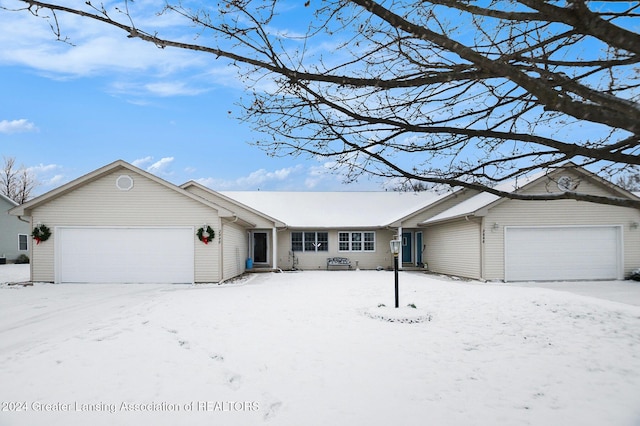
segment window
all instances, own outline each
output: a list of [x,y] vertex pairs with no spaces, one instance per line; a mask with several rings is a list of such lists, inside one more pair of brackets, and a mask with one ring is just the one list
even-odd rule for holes
[[291,232],[291,250],[294,251],[316,252],[321,251],[328,251],[328,232]]
[[375,232],[339,232],[339,251],[375,251]]
[[28,249],[28,235],[24,234],[19,234],[18,237],[18,247],[20,251],[27,251]]
[[296,251],[303,251],[303,233],[301,232],[292,232],[291,235],[291,250],[295,252]]
[[375,251],[375,233],[373,232],[365,232],[364,234],[363,232],[364,239],[363,237],[364,245],[364,251]]

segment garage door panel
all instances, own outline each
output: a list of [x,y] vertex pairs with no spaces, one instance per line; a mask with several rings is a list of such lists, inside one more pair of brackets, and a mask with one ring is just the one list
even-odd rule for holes
[[505,227],[505,279],[509,281],[544,280],[614,279],[620,278],[621,264],[621,232],[618,226],[591,226],[587,227]]
[[57,235],[58,241],[56,255],[57,282],[96,283],[193,283],[193,233],[191,228],[60,228]]

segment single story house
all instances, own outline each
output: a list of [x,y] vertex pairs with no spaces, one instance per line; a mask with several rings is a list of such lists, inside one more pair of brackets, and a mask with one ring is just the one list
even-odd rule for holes
[[21,220],[17,217],[9,214],[9,210],[15,208],[18,204],[7,196],[0,194],[0,263],[8,263],[13,262],[22,254],[29,255],[29,250],[31,243],[29,222]]
[[[10,210],[12,214],[28,217],[33,228],[43,223],[53,230],[50,239],[32,247],[32,280],[55,282],[221,282],[243,273],[248,268],[270,270],[327,269],[327,258],[348,258],[352,269],[390,268],[394,264],[388,241],[401,238],[400,267],[488,280],[622,279],[640,265],[640,209],[566,200],[542,201],[519,201],[461,188],[445,194],[393,192],[290,192],[244,191],[218,192],[192,181],[178,187],[123,161],[117,161]],[[504,184],[504,190],[535,194],[569,190],[634,199],[640,198],[580,168],[566,167],[519,182]]]

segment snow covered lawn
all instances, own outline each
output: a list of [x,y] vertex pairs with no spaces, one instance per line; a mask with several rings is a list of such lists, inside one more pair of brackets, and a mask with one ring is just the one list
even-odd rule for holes
[[[400,273],[400,313],[393,306],[393,273],[372,271],[307,271],[294,273],[252,275],[249,279],[227,285],[62,285],[36,284],[31,287],[0,285],[0,425],[258,425],[630,425],[640,425],[640,306],[546,288],[458,281],[415,273]],[[28,280],[16,273],[13,265],[0,266],[0,282]],[[397,318],[419,318],[404,323]]]

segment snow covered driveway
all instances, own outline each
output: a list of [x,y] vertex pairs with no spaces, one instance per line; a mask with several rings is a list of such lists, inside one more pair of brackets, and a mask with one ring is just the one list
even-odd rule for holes
[[[462,282],[413,273],[400,273],[401,316],[432,318],[420,323],[387,322],[371,316],[397,317],[397,310],[377,306],[393,306],[393,273],[370,271],[308,271],[299,273],[257,274],[240,283],[221,285],[36,285],[32,287],[0,286],[0,425],[132,425],[136,424],[307,425],[639,425],[640,420],[640,306],[536,287]],[[10,269],[0,268],[0,282],[19,281],[1,275]],[[418,309],[405,307],[412,302]]]

